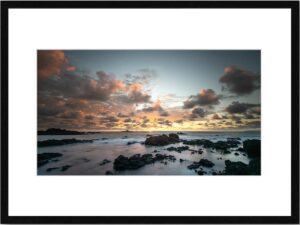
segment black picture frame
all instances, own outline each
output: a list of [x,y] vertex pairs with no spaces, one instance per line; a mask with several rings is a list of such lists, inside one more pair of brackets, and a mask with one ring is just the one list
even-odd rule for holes
[[[299,1],[201,1],[185,2],[181,1],[177,2],[132,2],[122,1],[118,2],[98,1],[23,1],[7,1],[1,3],[1,62],[1,128],[1,223],[10,224],[51,224],[55,223],[62,224],[80,223],[93,224],[164,224],[168,223],[173,224],[227,224],[236,223],[243,224],[258,223],[262,224],[269,223],[280,224],[293,223],[299,223],[299,121]],[[292,46],[291,50],[292,102],[292,137],[291,141],[292,145],[291,154],[292,175],[291,180],[291,216],[9,216],[9,203],[8,194],[9,190],[8,181],[8,159],[9,155],[8,136],[8,118],[9,114],[8,109],[8,78],[9,74],[8,67],[8,53],[9,55],[8,43],[9,39],[8,34],[8,11],[15,8],[72,8],[70,9],[82,8],[184,8],[283,8],[291,9],[291,39]]]

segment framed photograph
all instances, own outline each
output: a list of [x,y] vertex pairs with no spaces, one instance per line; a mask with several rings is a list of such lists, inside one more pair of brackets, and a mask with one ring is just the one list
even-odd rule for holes
[[59,223],[140,224],[264,223],[299,223],[299,1],[240,2],[97,2],[16,2],[1,2],[2,51],[1,84],[2,105],[1,160],[1,223]]

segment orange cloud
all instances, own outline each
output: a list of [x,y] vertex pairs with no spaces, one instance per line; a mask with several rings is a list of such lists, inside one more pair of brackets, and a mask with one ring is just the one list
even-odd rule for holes
[[48,77],[52,75],[59,75],[62,71],[64,67],[68,64],[68,60],[65,55],[63,51],[57,50],[38,50],[37,57],[38,72],[38,76],[44,78]]

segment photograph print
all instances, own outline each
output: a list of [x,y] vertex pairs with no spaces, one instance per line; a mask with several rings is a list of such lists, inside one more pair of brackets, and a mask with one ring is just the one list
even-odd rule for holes
[[261,175],[261,50],[44,50],[37,50],[37,175],[206,175]]

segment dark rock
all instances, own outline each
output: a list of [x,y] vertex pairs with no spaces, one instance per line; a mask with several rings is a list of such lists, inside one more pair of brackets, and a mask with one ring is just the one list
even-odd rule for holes
[[260,158],[261,154],[261,141],[259,140],[254,139],[252,140],[247,140],[243,142],[243,147],[246,152],[247,153],[249,157],[254,158]]
[[235,152],[234,155],[239,156],[239,153]]
[[38,157],[38,167],[39,167],[47,163],[52,159],[55,158],[60,157],[64,154],[58,153],[40,153],[42,154],[38,154],[37,159]]
[[53,139],[42,141],[38,141],[38,147],[45,147],[56,146],[69,144],[84,143],[91,143],[95,140],[78,140],[73,138],[71,139],[67,139],[57,140]]
[[248,165],[244,163],[239,161],[237,162],[232,162],[229,160],[225,160],[225,166],[226,164],[225,171],[222,173],[225,175],[249,175],[248,166]]
[[178,135],[174,134],[178,137],[177,139],[173,134],[168,135],[170,136],[165,135],[153,136],[148,137],[145,142],[145,145],[162,146],[171,144],[180,142],[179,138]]
[[49,168],[45,171],[50,172],[53,170],[56,170],[60,168],[58,167],[51,167],[53,168]]
[[191,170],[196,169],[197,169],[201,166],[200,165],[198,162],[194,162],[194,163],[186,167]]
[[212,175],[217,175],[217,173],[216,172],[212,172]]
[[175,151],[181,153],[182,151],[189,150],[189,146],[182,146],[178,147],[177,148],[175,147],[170,147],[165,150],[171,151]]
[[38,135],[76,135],[87,134],[84,132],[73,131],[57,128],[50,128],[44,131],[38,131]]
[[100,163],[98,164],[101,166],[111,162],[110,160],[106,159],[105,159]]
[[65,171],[69,169],[69,168],[73,166],[70,165],[66,165],[61,167],[61,171]]
[[178,134],[172,133],[170,133],[169,136],[169,138],[171,138],[179,140],[179,138]]
[[200,166],[209,167],[213,167],[215,164],[210,161],[206,159],[201,159],[199,162]]
[[196,145],[203,146],[205,148],[212,148],[214,145],[214,143],[209,140],[205,139],[196,139],[194,140],[185,140],[184,139],[183,144],[192,145]]
[[228,150],[224,150],[223,153],[224,154],[230,154],[232,152]]
[[123,136],[122,139],[127,139],[129,137],[127,136]]
[[238,141],[242,139],[238,137],[234,137],[232,138],[227,138],[228,141]]
[[243,152],[245,152],[244,148],[238,147],[240,148],[236,149],[236,151]]
[[185,133],[181,132],[177,132],[178,135],[185,135]]
[[182,159],[178,160],[180,161],[181,164],[183,161],[186,161]]
[[249,169],[249,174],[252,175],[260,175],[261,173],[261,164],[260,159],[253,159],[249,162],[248,171]]
[[113,175],[115,174],[111,171],[106,171],[105,175]]
[[203,150],[198,150],[198,154],[203,154]]
[[153,154],[145,154],[143,155],[137,154],[130,157],[126,157],[122,155],[118,156],[114,161],[114,169],[117,170],[134,170],[142,167],[148,164],[155,163],[153,162],[167,160],[171,161],[175,161],[177,159],[173,156],[169,155],[156,154],[154,158],[152,155]]
[[126,143],[128,144],[126,145],[130,145],[138,143],[140,142],[135,141],[130,141]]
[[196,172],[198,173],[196,174],[201,175],[205,175],[207,173],[204,171],[200,171],[202,170]]

